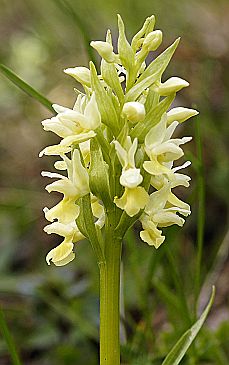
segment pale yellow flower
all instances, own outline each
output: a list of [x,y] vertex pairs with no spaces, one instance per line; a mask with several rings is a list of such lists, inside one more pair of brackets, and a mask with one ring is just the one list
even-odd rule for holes
[[[73,109],[66,108],[56,104],[53,104],[53,108],[58,112],[57,116],[44,120],[42,123],[44,130],[53,132],[59,136],[64,139],[60,142],[60,146],[71,146],[73,143],[78,144],[88,140],[96,135],[94,131],[101,123],[101,118],[96,101],[95,97],[95,93],[93,92],[88,102],[85,105],[85,97],[83,98],[80,94],[78,97]],[[40,153],[40,157],[43,154],[51,154],[49,146]],[[56,153],[60,147],[57,144],[56,151],[54,146],[52,146],[52,151]]]
[[64,196],[63,200],[51,209],[46,208],[44,210],[46,219],[52,222],[56,219],[62,223],[69,223],[73,221],[78,217],[79,213],[79,207],[75,203],[79,198],[89,193],[90,192],[89,185],[89,178],[87,170],[83,167],[80,158],[79,151],[75,149],[72,155],[72,160],[71,160],[65,156],[61,156],[64,160],[68,173],[68,177],[64,176],[60,174],[47,172],[42,172],[42,175],[52,178],[60,179],[46,186],[46,190],[49,192],[56,191],[62,193]]
[[75,255],[72,250],[74,246],[72,242],[67,239],[65,239],[60,245],[53,249],[47,254],[46,259],[46,260],[49,266],[51,261],[57,266],[63,266],[67,264],[72,261],[75,257]]
[[75,254],[73,252],[74,243],[78,242],[80,240],[84,239],[84,237],[76,225],[75,221],[68,224],[64,224],[57,222],[51,224],[44,227],[44,231],[49,234],[57,234],[64,237],[64,241],[59,245],[48,253],[46,257],[46,260],[49,265],[51,260],[56,266],[61,266],[65,265],[71,261],[75,258]]
[[117,206],[121,209],[125,210],[129,216],[133,216],[137,214],[140,210],[144,208],[148,200],[148,194],[143,187],[139,187],[143,180],[140,170],[135,167],[135,155],[137,148],[138,142],[136,138],[134,140],[132,144],[131,139],[128,135],[125,145],[125,148],[122,147],[119,142],[115,141],[115,146],[117,155],[122,166],[122,172],[120,178],[120,184],[126,188],[121,198],[115,197],[114,201]]
[[171,193],[171,187],[169,183],[159,190],[151,194],[148,203],[145,208],[143,216],[140,219],[142,223],[143,229],[140,233],[142,240],[153,246],[157,248],[163,243],[165,238],[162,234],[162,231],[157,228],[159,227],[166,227],[175,224],[181,226],[185,223],[184,219],[180,217],[177,213],[181,214],[185,216],[190,215],[190,208],[187,204],[176,198],[174,194]]
[[175,121],[167,127],[167,117],[165,113],[158,124],[151,128],[145,139],[145,150],[151,161],[145,161],[143,164],[144,169],[149,173],[153,175],[168,174],[170,173],[170,169],[166,165],[166,163],[176,160],[183,156],[184,153],[180,146],[188,142],[193,138],[189,137],[178,138],[172,139],[171,137],[175,129],[179,123]]

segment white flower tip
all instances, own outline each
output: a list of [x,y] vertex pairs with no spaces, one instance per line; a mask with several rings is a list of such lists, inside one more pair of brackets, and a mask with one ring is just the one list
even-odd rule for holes
[[45,154],[45,149],[41,150],[43,151],[40,151],[38,156],[41,157]]
[[55,113],[61,113],[67,110],[68,108],[62,106],[58,104],[54,104],[56,103],[52,104],[53,109],[57,112]]
[[48,184],[45,188],[45,190],[49,193],[52,191],[49,186]]
[[74,68],[67,68],[63,70],[63,72],[70,75],[74,72]]
[[41,175],[42,177],[46,177],[47,176],[47,172],[45,171],[41,171]]

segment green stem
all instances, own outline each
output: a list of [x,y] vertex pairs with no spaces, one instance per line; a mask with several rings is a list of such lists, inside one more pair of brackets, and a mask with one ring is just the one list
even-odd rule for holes
[[120,365],[120,303],[120,273],[121,251],[122,242],[113,235],[111,234],[107,238],[107,242],[105,256],[106,261],[99,266],[100,270],[100,365]]

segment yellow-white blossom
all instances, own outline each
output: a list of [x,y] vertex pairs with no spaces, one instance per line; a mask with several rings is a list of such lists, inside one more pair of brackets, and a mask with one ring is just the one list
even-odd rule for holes
[[175,224],[181,226],[184,224],[184,219],[177,214],[178,213],[186,216],[190,214],[190,210],[188,205],[183,206],[183,202],[178,199],[174,201],[177,205],[177,206],[169,202],[168,200],[171,193],[171,188],[170,184],[167,184],[159,190],[151,194],[148,204],[147,204],[143,215],[140,219],[144,230],[140,232],[140,236],[142,240],[153,246],[157,249],[164,241],[166,236],[162,236],[162,231],[157,228],[160,227],[166,227]]
[[125,187],[125,191],[121,198],[115,197],[114,201],[117,206],[121,209],[125,210],[128,215],[132,217],[137,214],[140,210],[144,208],[148,200],[148,195],[144,188],[137,186],[142,183],[143,179],[139,169],[135,167],[135,155],[137,148],[138,143],[136,137],[132,144],[131,139],[128,135],[124,149],[118,141],[114,141],[117,155],[122,166],[122,172],[120,178],[120,184]]
[[[83,105],[86,99],[81,97],[81,95],[78,96],[74,109],[70,109],[56,104],[53,105],[53,108],[58,112],[57,116],[44,120],[42,123],[44,130],[53,132],[62,138],[63,138],[60,144],[62,146],[70,146],[74,143],[80,143],[88,140],[97,134],[93,131],[100,126],[101,122],[101,118],[96,101],[95,94],[93,92],[91,96],[84,109]],[[49,148],[46,148],[40,153],[49,154]]]
[[79,213],[79,208],[75,202],[81,197],[89,193],[90,192],[89,185],[89,178],[88,174],[86,170],[82,165],[80,158],[79,152],[76,148],[73,152],[71,161],[67,156],[62,156],[65,163],[68,173],[68,177],[64,176],[60,174],[47,172],[42,172],[42,176],[46,176],[52,178],[57,178],[58,180],[46,186],[46,190],[49,192],[56,191],[61,193],[64,195],[63,200],[51,209],[45,208],[44,212],[47,220],[53,222],[56,218],[61,223],[67,224],[70,223],[76,219]]
[[152,175],[166,174],[170,173],[170,169],[166,165],[166,163],[176,160],[183,156],[183,149],[179,146],[188,142],[192,139],[191,137],[175,138],[171,138],[171,137],[179,123],[175,121],[167,127],[167,117],[166,112],[162,117],[160,122],[153,127],[146,136],[145,141],[145,150],[151,161],[146,161],[142,164],[145,170]]
[[84,238],[83,234],[79,230],[74,220],[73,219],[72,223],[65,224],[57,222],[53,222],[53,223],[44,227],[44,231],[49,234],[54,233],[64,237],[64,241],[59,245],[48,253],[46,257],[46,260],[49,265],[51,260],[56,266],[62,266],[68,263],[74,259],[75,255],[73,252],[73,247],[74,247],[73,243],[75,243]]

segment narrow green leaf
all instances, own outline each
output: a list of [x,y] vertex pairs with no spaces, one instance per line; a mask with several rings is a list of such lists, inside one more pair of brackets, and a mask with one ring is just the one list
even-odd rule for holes
[[124,98],[124,94],[120,83],[116,68],[115,67],[113,63],[109,63],[102,59],[101,66],[101,70],[102,76],[104,80],[107,84],[109,86],[113,89],[118,98],[120,102],[121,103],[122,103]]
[[162,53],[149,65],[141,75],[138,80],[138,82],[140,82],[144,79],[156,73],[160,70],[160,76],[163,73],[170,61],[179,43],[180,39],[179,37],[177,40]]
[[90,144],[91,159],[89,173],[90,188],[93,194],[103,201],[104,205],[106,206],[110,203],[111,199],[110,194],[109,181],[108,164],[104,161],[102,152],[99,144],[95,138],[92,138]]
[[175,97],[175,94],[172,94],[164,99],[157,105],[149,111],[145,118],[144,122],[140,122],[135,126],[131,132],[131,137],[133,138],[137,137],[140,143],[143,143],[146,135],[153,126],[160,122],[162,115],[166,112],[173,101]]
[[131,101],[135,101],[142,93],[142,92],[153,84],[157,81],[159,81],[161,73],[160,74],[160,70],[156,70],[158,71],[154,73],[153,74],[148,76],[149,77],[144,78],[139,82],[136,83],[126,94],[125,98],[125,102]]
[[113,131],[114,135],[118,136],[119,130],[119,126],[117,114],[113,104],[105,89],[104,88],[99,79],[97,73],[95,66],[91,61],[90,63],[91,75],[91,79],[92,87],[95,92],[97,104],[98,104],[99,110],[101,114],[102,122],[108,126]]
[[159,102],[160,98],[159,94],[152,89],[154,88],[149,88],[148,94],[146,99],[145,106],[146,114],[148,114],[150,110],[154,108]]
[[77,219],[76,218],[76,222],[80,230],[89,240],[92,246],[92,248],[95,253],[98,262],[100,262],[104,261],[104,255],[97,234],[91,207],[91,199],[89,194],[82,197],[77,200],[77,205],[79,205],[80,209],[80,213]]
[[143,91],[144,90],[149,87],[153,84],[158,81],[160,81],[161,76],[166,68],[177,47],[179,43],[179,37],[175,42],[156,58],[145,70],[138,79],[137,83],[127,92],[125,99],[126,103],[128,101],[132,101],[136,100]]
[[195,338],[200,330],[210,310],[214,300],[215,294],[215,288],[213,285],[212,289],[212,293],[208,304],[200,317],[190,329],[184,333],[166,357],[162,364],[163,365],[178,365],[182,359]]
[[6,322],[4,316],[2,309],[0,307],[0,331],[5,340],[12,360],[12,365],[21,365],[17,351],[12,337],[10,333]]
[[100,125],[100,127],[96,129],[96,137],[99,143],[102,150],[104,159],[108,164],[109,166],[110,162],[110,158],[109,155],[110,149],[110,145],[106,138],[104,136],[102,127]]
[[0,64],[0,71],[11,81],[18,87],[30,96],[39,102],[48,109],[52,112],[54,112],[54,110],[52,107],[52,102],[50,101],[40,93],[34,89],[34,88],[29,85],[19,77],[11,70],[9,68],[2,64]]

